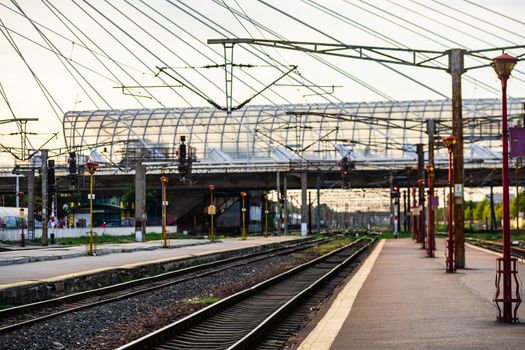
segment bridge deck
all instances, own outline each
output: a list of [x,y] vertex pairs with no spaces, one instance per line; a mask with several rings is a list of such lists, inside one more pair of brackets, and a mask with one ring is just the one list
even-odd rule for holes
[[[381,243],[368,259],[370,275],[366,274],[367,262],[344,287],[323,317],[301,343],[299,350],[314,349],[318,350],[325,349],[337,350],[348,349],[522,349],[525,342],[525,324],[507,325],[495,323],[496,311],[493,303],[496,255],[468,247],[466,252],[468,268],[453,274],[446,274],[444,262],[444,240],[438,240],[437,258],[429,260],[418,246],[409,239],[387,240],[381,250]],[[525,306],[522,306],[517,315],[525,319]],[[519,268],[522,277],[525,273],[523,262]],[[378,258],[373,261],[375,252]],[[522,286],[522,300],[524,295]]]

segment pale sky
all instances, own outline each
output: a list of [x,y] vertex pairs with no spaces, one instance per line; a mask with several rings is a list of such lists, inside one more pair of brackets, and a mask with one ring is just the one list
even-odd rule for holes
[[[131,89],[141,97],[123,95],[119,85],[177,85],[166,74],[155,78],[156,66],[169,66],[171,73],[181,77],[220,104],[224,106],[224,71],[220,68],[199,68],[206,65],[223,63],[222,47],[206,45],[209,38],[244,37],[301,41],[336,42],[355,45],[410,48],[444,51],[450,48],[481,49],[525,44],[525,2],[521,0],[397,0],[324,0],[257,1],[253,0],[147,0],[60,0],[52,1],[20,0],[14,1],[0,0],[0,25],[0,82],[16,117],[38,117],[40,122],[31,124],[30,131],[43,134],[32,136],[36,147],[53,132],[60,132],[59,138],[50,145],[57,147],[63,145],[61,118],[65,111],[119,108],[208,106],[205,100],[183,87],[149,89],[155,99],[144,98],[145,89]],[[330,63],[331,67],[302,52],[243,46],[235,46],[233,61],[237,64],[253,64],[254,68],[236,69],[233,96],[239,103],[280,76],[289,65],[298,65],[298,71],[281,80],[279,84],[336,85],[334,93],[329,95],[311,95],[321,90],[294,86],[273,86],[269,91],[253,100],[251,104],[264,104],[442,99],[450,94],[450,75],[442,71],[395,65],[388,66],[424,84],[419,84],[377,63],[347,58],[315,56]],[[463,98],[499,97],[499,82],[491,67],[466,72],[463,81]],[[525,63],[520,61],[509,84],[509,96],[523,97],[525,89]],[[30,67],[56,103],[54,112],[30,72]],[[1,139],[4,144],[14,146],[18,143],[9,133],[15,131],[14,126],[4,127]],[[12,118],[6,102],[0,99],[0,119]],[[17,54],[6,35],[14,41],[27,63]],[[525,48],[507,52],[518,56],[525,53]],[[17,3],[29,18],[17,14]],[[260,49],[259,57],[246,51]],[[57,59],[57,51],[68,63]],[[489,63],[468,61],[467,65]],[[376,90],[371,89],[357,81],[365,82]],[[487,55],[497,56],[501,53],[495,52]]]

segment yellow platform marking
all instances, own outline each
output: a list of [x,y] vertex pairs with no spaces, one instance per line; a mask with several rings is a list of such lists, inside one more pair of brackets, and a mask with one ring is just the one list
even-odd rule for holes
[[366,261],[338,295],[328,311],[322,319],[313,330],[300,345],[297,350],[329,350],[351,310],[358,293],[366,280],[374,265],[384,245],[385,241],[383,238]]

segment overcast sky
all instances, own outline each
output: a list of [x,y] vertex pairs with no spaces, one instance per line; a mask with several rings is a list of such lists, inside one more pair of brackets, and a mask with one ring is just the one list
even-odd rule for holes
[[[167,72],[224,106],[224,71],[220,68],[202,68],[203,66],[223,63],[223,47],[206,45],[209,38],[244,37],[406,48],[444,51],[451,48],[480,49],[525,44],[525,0],[413,0],[348,0],[292,0],[288,1],[220,0],[147,0],[55,0],[51,2],[31,0],[1,1],[0,8],[0,59],[1,65],[0,82],[16,117],[38,117],[40,122],[31,124],[31,131],[44,134],[34,136],[35,147],[53,132],[60,131],[59,139],[51,145],[62,146],[61,119],[65,111],[120,108],[210,106],[204,99],[185,87],[130,88],[125,95],[119,86],[141,86],[177,85],[176,81],[163,74],[156,77],[156,66],[169,67]],[[308,55],[301,52],[240,45],[234,48],[234,63],[251,64],[254,68],[236,68],[233,95],[238,104],[280,76],[293,64],[299,68],[278,83],[295,86],[274,86],[250,103],[265,104],[442,99],[450,96],[450,77],[445,71],[394,65],[386,65],[355,59]],[[463,78],[463,98],[499,97],[499,81],[490,67],[468,71]],[[509,86],[509,96],[523,97],[525,89],[525,63],[520,63]],[[12,118],[4,100],[0,100],[1,119]],[[3,128],[2,141],[16,146],[16,139],[3,137],[15,128]],[[520,56],[525,50],[517,49],[508,53]],[[467,66],[489,62],[468,60]],[[49,94],[46,99],[34,77]],[[492,58],[499,52],[487,53]],[[446,65],[446,59],[437,62]]]

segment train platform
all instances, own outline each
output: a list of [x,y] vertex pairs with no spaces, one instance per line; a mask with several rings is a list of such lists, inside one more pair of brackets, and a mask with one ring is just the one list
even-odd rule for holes
[[[438,240],[436,258],[426,258],[419,245],[408,239],[382,240],[352,278],[343,286],[327,308],[298,339],[298,350],[399,349],[523,349],[525,342],[525,323],[511,325],[495,323],[497,311],[492,301],[495,293],[496,258],[498,254],[470,246],[466,247],[467,269],[451,274],[445,273],[444,240]],[[525,276],[525,267],[522,260],[519,267],[520,276]],[[517,312],[525,321],[525,304]],[[524,300],[524,289],[522,284],[521,295]]]
[[208,240],[187,239],[177,240],[170,240],[170,249],[160,249],[161,245],[160,241],[99,245],[97,248],[98,256],[86,256],[86,246],[55,247],[51,246],[43,249],[20,249],[0,252],[0,259],[25,259],[26,263],[18,263],[0,265],[0,290],[27,285],[64,280],[85,275],[91,275],[106,271],[120,269],[130,269],[142,266],[220,253],[224,252],[274,244],[302,238],[297,236],[271,236],[267,237],[248,237],[247,241],[237,238],[228,238],[212,243]]

